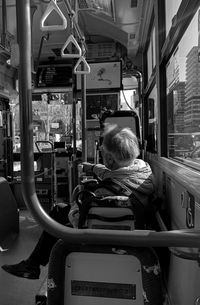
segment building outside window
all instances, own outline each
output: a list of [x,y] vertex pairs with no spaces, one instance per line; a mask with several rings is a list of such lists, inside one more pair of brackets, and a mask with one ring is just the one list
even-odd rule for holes
[[175,158],[182,162],[195,167],[195,168],[200,167],[200,60],[199,51],[200,41],[199,37],[200,29],[200,10],[198,10],[170,59],[166,68],[167,88],[167,117],[168,139],[168,157]]

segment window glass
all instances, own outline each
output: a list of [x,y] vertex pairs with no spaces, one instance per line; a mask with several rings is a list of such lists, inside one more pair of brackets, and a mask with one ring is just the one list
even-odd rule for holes
[[[59,93],[57,94],[51,94],[47,104],[47,94],[45,94],[33,96],[32,108],[33,130],[33,138],[34,143],[37,141],[41,141],[62,142],[66,142],[66,144],[72,144],[67,141],[71,139],[73,126],[72,115],[72,104],[69,96],[65,97],[66,94]],[[19,103],[17,102],[12,105],[13,119],[14,126],[13,127],[14,132],[13,151],[16,152],[20,152],[20,137],[19,114]],[[79,139],[81,131],[80,126],[77,125],[77,139]],[[44,149],[49,148],[49,144],[42,143],[40,149]],[[34,151],[37,152],[38,150],[34,144]]]
[[89,120],[98,119],[98,117],[101,113],[102,111],[109,110],[116,110],[118,109],[119,97],[118,93],[114,93],[104,94],[100,93],[102,94],[89,94],[87,95],[86,110],[86,119]]
[[158,151],[157,150],[157,132],[158,122],[157,103],[157,86],[154,86],[154,87],[149,96],[147,100],[148,114],[148,119],[147,138],[147,151],[154,152]]
[[166,14],[165,12],[166,18],[166,37],[168,34],[172,24],[172,20],[174,16],[175,16],[177,12],[179,7],[182,0],[165,0],[165,6]]
[[196,167],[200,166],[200,62],[199,49],[200,41],[199,37],[200,29],[200,12],[198,10],[171,58],[166,68],[167,86],[167,92],[168,140],[168,156],[172,157]]
[[2,30],[3,32],[2,26],[3,28],[2,21],[3,18],[2,13],[2,0],[0,0],[0,43],[2,43]]
[[155,44],[155,27],[153,27],[153,29],[151,33],[149,44],[147,51],[147,64],[148,76],[148,80],[149,80],[152,74],[153,69],[155,66],[156,61]]
[[133,109],[137,111],[139,111],[139,102],[138,85],[138,81],[136,77],[132,76],[133,77],[124,77],[122,81],[123,85],[123,90],[120,91],[120,108],[123,110],[128,110]]
[[148,80],[149,80],[152,73],[152,44],[151,39],[150,41],[147,52],[147,64]]
[[154,68],[156,64],[156,52],[155,37],[155,27],[153,28],[152,37],[152,49],[153,47],[152,54],[153,52],[152,59],[152,67]]
[[15,2],[17,1],[13,0],[7,0],[6,3],[7,22],[7,31],[9,34],[16,35],[16,6]]
[[[15,35],[16,37],[16,7],[15,0],[0,0],[0,44],[4,46],[9,52],[10,50],[11,44],[14,38]],[[3,11],[3,4],[5,5],[6,13],[6,15]]]

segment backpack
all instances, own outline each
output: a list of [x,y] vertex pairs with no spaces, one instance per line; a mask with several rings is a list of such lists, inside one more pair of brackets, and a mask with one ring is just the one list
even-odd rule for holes
[[[83,183],[84,187],[82,191],[77,194],[76,201],[79,207],[80,212],[79,221],[79,228],[84,227],[87,218],[90,217],[89,210],[93,207],[101,207],[120,208],[125,207],[131,210],[133,216],[129,215],[123,215],[125,216],[120,218],[110,217],[104,217],[97,215],[94,216],[100,220],[111,222],[123,220],[134,220],[134,229],[148,229],[147,221],[149,217],[145,217],[148,215],[149,216],[149,208],[145,206],[129,188],[122,183],[110,178],[108,178],[101,181],[95,182],[94,179],[86,181],[86,183]],[[100,197],[95,195],[95,191],[100,188],[106,189],[114,194],[111,196],[102,196]]]

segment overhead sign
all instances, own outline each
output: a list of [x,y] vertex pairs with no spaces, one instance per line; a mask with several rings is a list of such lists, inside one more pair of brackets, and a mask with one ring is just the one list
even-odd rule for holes
[[43,65],[39,66],[36,77],[36,82],[35,87],[37,88],[41,88],[66,87],[71,87],[72,85],[72,67],[69,65],[54,64],[51,64],[47,65]]
[[[122,85],[122,66],[121,61],[115,61],[113,62],[105,62],[93,63],[89,63],[90,69],[90,74],[87,74],[86,79],[86,89],[88,90],[103,89],[121,89]],[[77,90],[81,90],[81,75],[77,75],[76,82],[76,88]]]

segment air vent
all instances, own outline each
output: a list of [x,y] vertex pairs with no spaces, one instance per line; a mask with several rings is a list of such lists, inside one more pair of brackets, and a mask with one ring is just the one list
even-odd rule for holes
[[114,56],[116,52],[116,47],[115,43],[113,43],[107,42],[107,43],[89,44],[87,45],[88,49],[88,51],[86,55],[88,59],[97,58],[109,58]]
[[138,1],[136,0],[131,0],[131,8],[133,8],[137,7],[137,5]]

